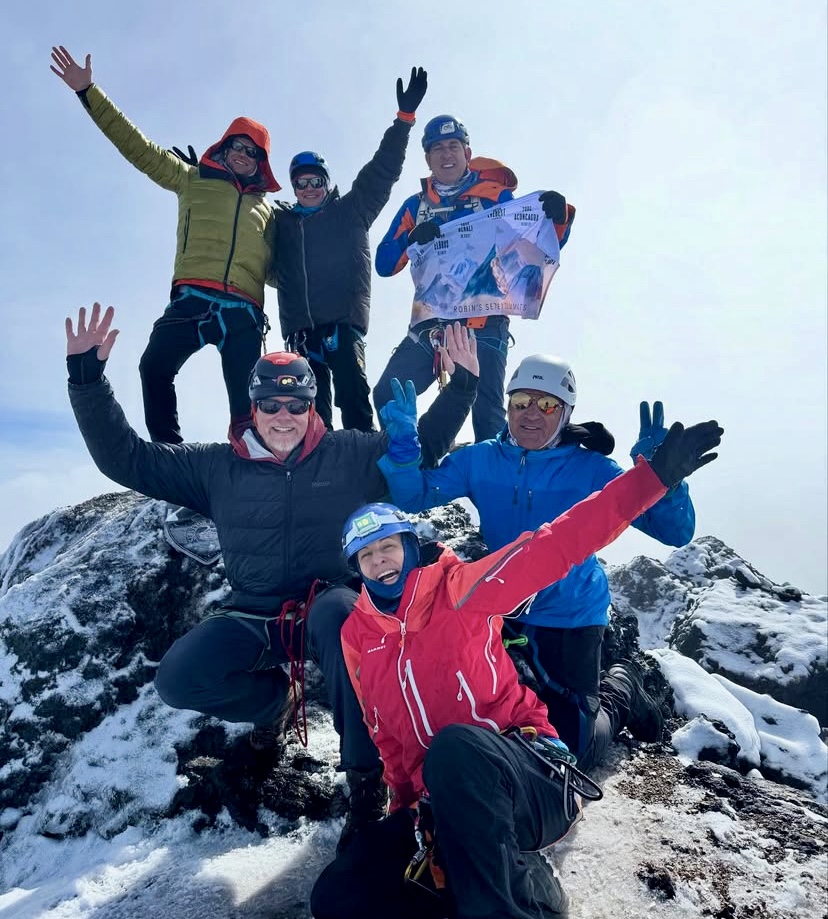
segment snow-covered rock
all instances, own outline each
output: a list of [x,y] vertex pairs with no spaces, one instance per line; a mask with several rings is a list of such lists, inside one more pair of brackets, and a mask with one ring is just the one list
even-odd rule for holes
[[[342,778],[335,771],[338,747],[317,673],[308,669],[310,744],[306,751],[292,740],[284,763],[273,768],[251,756],[245,727],[164,707],[151,686],[157,662],[172,642],[222,599],[227,590],[221,564],[207,569],[171,552],[161,535],[165,506],[127,491],[58,510],[24,528],[0,560],[0,914],[22,919],[161,915],[309,919],[306,896],[313,878],[333,852],[344,807]],[[647,689],[672,687],[671,745],[617,747],[615,768],[605,773],[607,799],[588,808],[584,823],[551,855],[573,897],[572,919],[649,914],[669,899],[671,915],[822,917],[826,909],[825,750],[817,718],[786,705],[787,693],[824,673],[826,602],[772,583],[717,540],[706,538],[674,553],[664,564],[643,558],[610,570],[614,610],[604,649],[606,662],[637,652],[638,633],[653,659]],[[486,551],[465,510],[452,506],[421,515],[421,532],[441,538],[470,559]],[[674,645],[687,631],[703,636],[691,658]],[[595,870],[597,896],[580,876]],[[748,636],[764,634],[764,658]],[[767,777],[807,790],[794,792]]]

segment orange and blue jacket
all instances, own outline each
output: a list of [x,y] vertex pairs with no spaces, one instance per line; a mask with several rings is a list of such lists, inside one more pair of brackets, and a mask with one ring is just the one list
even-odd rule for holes
[[[430,220],[440,225],[467,216],[476,211],[488,209],[499,203],[513,199],[518,180],[513,171],[498,160],[484,157],[470,159],[469,166],[475,178],[472,184],[460,194],[452,198],[440,198],[433,186],[432,177],[422,179],[422,191],[408,198],[397,213],[378,247],[375,259],[375,266],[379,276],[388,277],[399,272],[408,263],[409,232],[419,223]],[[565,224],[555,224],[560,246],[563,247],[568,239],[575,212],[574,206],[568,204]],[[424,201],[430,206],[421,208]]]

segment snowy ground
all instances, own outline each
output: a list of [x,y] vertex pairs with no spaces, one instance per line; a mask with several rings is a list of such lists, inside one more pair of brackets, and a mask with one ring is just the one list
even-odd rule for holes
[[[823,919],[828,908],[825,810],[791,803],[788,817],[812,826],[816,851],[803,854],[802,845],[785,848],[759,820],[748,819],[705,789],[688,784],[681,761],[660,751],[631,756],[619,745],[614,763],[602,773],[605,800],[589,806],[576,830],[549,853],[571,898],[571,919],[612,919],[649,916],[675,917],[728,916],[738,919]],[[140,919],[169,916],[181,919],[311,919],[306,903],[313,880],[332,856],[341,822],[287,824],[268,814],[262,817],[275,833],[266,839],[226,822],[199,834],[191,828],[192,814],[158,822],[154,829],[131,827],[108,841],[93,832],[80,839],[55,841],[38,834],[17,833],[14,846],[4,852],[4,874],[20,880],[0,898],[1,919]],[[313,731],[311,753],[326,758],[336,746],[336,738],[331,728]],[[134,755],[119,768],[142,767]],[[783,794],[796,794],[760,781]]]

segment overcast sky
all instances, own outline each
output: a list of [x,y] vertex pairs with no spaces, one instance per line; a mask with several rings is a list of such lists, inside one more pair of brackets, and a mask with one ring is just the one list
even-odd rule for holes
[[[773,578],[825,593],[826,581],[826,5],[816,0],[673,3],[617,0],[455,4],[310,2],[290,4],[251,0],[244,4],[43,0],[0,12],[5,55],[4,100],[0,116],[5,153],[0,229],[5,337],[0,385],[0,550],[29,519],[114,487],[91,466],[65,395],[63,318],[96,299],[116,306],[121,336],[106,372],[135,427],[145,435],[137,365],[151,327],[167,302],[175,242],[176,200],[128,165],[95,127],[71,92],[49,69],[51,45],[62,42],[79,61],[91,51],[95,80],[149,137],[163,145],[192,143],[200,153],[241,113],[263,122],[271,129],[274,172],[286,187],[289,158],[301,148],[323,151],[343,192],[373,151],[396,110],[394,81],[417,63],[429,71],[429,91],[421,107],[402,178],[372,232],[374,246],[426,170],[419,141],[423,124],[436,113],[453,112],[469,127],[473,152],[500,158],[518,174],[520,193],[554,187],[578,208],[577,219],[539,322],[514,321],[509,373],[524,355],[540,350],[562,354],[573,363],[580,391],[574,420],[600,419],[615,433],[622,464],[637,434],[639,400],[663,399],[668,422],[717,418],[727,430],[720,460],[691,481],[700,534],[715,534]],[[217,353],[210,347],[186,364],[178,384],[183,434],[190,440],[224,440],[228,413]],[[390,280],[375,277],[368,368],[373,384],[407,325],[413,285],[407,271]],[[640,553],[664,557],[663,546],[633,533],[602,555],[616,562]],[[265,305],[278,329],[275,293]],[[282,347],[277,333],[270,333],[269,349]]]

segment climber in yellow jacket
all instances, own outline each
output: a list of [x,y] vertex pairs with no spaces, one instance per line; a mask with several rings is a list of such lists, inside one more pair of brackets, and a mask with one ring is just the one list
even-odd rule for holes
[[52,70],[77,94],[93,121],[129,162],[160,186],[176,193],[178,200],[177,242],[170,303],[156,322],[140,364],[146,425],[153,442],[181,443],[174,378],[188,358],[209,342],[219,349],[229,399],[231,422],[249,414],[248,376],[260,354],[267,318],[263,310],[266,267],[271,259],[272,207],[264,195],[280,188],[269,166],[270,140],[265,126],[245,117],[236,118],[218,142],[209,147],[196,165],[191,165],[146,138],[92,81],[91,55],[87,55],[82,68],[63,46],[52,47]]

